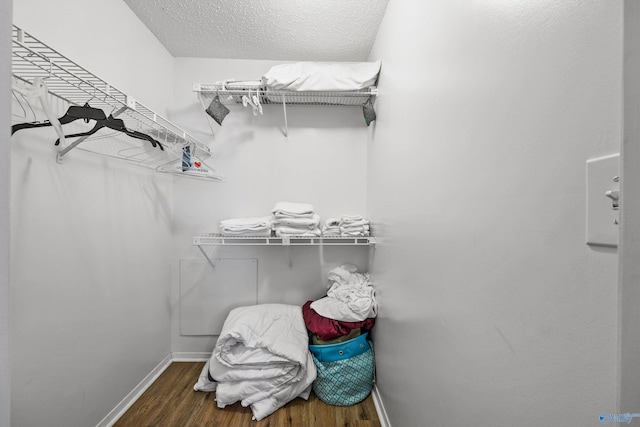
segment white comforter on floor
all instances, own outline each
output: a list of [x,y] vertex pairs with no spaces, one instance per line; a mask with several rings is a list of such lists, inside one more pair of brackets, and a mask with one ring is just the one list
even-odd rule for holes
[[[254,418],[259,421],[298,396],[308,400],[312,383],[316,377],[316,368],[308,349],[308,337],[300,306],[280,304],[263,304],[234,309],[229,313],[210,359],[203,370],[195,389],[203,391],[216,390],[216,399],[218,407],[223,408],[227,405],[240,401],[243,406],[251,406]],[[208,381],[208,372],[216,382]]]

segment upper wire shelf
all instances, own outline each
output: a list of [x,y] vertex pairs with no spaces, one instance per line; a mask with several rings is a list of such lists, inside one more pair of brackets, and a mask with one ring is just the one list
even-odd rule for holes
[[[359,90],[311,91],[291,91],[270,89],[262,85],[260,81],[227,81],[227,82],[211,84],[207,83],[193,83],[193,90],[197,95],[205,111],[217,95],[220,102],[227,105],[238,104],[247,106],[247,104],[260,105],[278,104],[282,106],[284,117],[284,135],[288,137],[287,105],[345,106],[363,106],[368,103],[372,105],[378,94],[378,89],[374,86]],[[254,108],[254,116],[257,113]]]
[[[12,76],[17,80],[31,85],[37,77],[45,80],[49,94],[65,105],[82,106],[86,103],[90,103],[91,107],[103,109],[106,113],[123,120],[127,128],[143,131],[161,143],[166,150],[148,150],[149,145],[132,138],[115,138],[121,141],[126,139],[127,144],[105,144],[89,143],[105,137],[98,132],[95,137],[90,137],[77,148],[126,160],[132,163],[160,171],[207,179],[221,180],[222,176],[208,165],[202,166],[200,171],[193,167],[183,173],[179,165],[175,167],[175,162],[180,162],[184,146],[188,145],[194,158],[199,160],[201,166],[211,155],[210,148],[162,116],[156,113],[133,97],[119,90],[15,25],[12,30]],[[72,144],[58,152],[58,161],[76,146]],[[106,148],[110,145],[116,148]]]
[[345,91],[296,91],[274,90],[263,87],[258,83],[229,82],[212,84],[204,83],[194,83],[193,90],[203,96],[212,98],[217,94],[220,98],[221,102],[227,104],[243,104],[242,96],[259,96],[260,104],[291,104],[302,105],[361,106],[372,97],[377,96],[378,92],[376,87],[372,87],[361,90]]

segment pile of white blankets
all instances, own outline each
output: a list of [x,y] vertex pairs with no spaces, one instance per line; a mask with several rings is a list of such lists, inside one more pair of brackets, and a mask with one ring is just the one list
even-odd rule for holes
[[234,236],[271,236],[271,228],[272,224],[270,215],[263,217],[239,218],[226,219],[220,222],[220,230],[223,235]]
[[377,304],[373,287],[368,273],[358,273],[356,265],[344,264],[328,272],[329,287],[327,296],[313,302],[310,307],[316,312],[324,317],[344,322],[360,322],[377,316]]
[[285,202],[277,202],[272,210],[272,225],[276,236],[288,235],[297,236],[320,236],[321,232],[319,227],[320,217],[315,213],[312,205],[307,203]]
[[193,388],[197,391],[216,391],[217,406],[221,408],[239,401],[245,407],[250,406],[255,420],[263,419],[296,397],[308,399],[317,372],[308,348],[308,336],[302,314],[302,307],[282,304],[263,304],[233,309],[228,315],[211,357],[205,365],[198,381]]
[[370,236],[370,224],[368,220],[358,215],[344,215],[338,219],[339,218],[328,218],[325,222],[322,231],[323,236]]

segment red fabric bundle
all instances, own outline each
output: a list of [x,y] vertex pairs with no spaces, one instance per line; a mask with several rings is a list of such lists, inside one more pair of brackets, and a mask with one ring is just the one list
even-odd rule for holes
[[369,318],[360,322],[344,322],[324,317],[313,310],[310,306],[313,301],[308,301],[302,306],[302,311],[305,324],[309,331],[316,334],[321,340],[329,340],[349,334],[352,329],[363,328],[367,330],[372,329],[375,323],[375,318]]

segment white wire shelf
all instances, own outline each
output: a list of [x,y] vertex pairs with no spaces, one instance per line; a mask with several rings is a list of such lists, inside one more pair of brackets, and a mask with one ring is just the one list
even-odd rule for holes
[[182,149],[186,144],[191,147],[192,157],[204,165],[211,155],[210,148],[162,116],[156,113],[133,97],[119,90],[15,25],[12,30],[12,76],[23,83],[32,84],[37,77],[45,79],[46,85],[50,95],[66,106],[82,106],[87,103],[92,107],[101,109],[124,121],[127,128],[145,133],[162,144],[164,151],[157,149],[150,150],[149,145],[133,138],[118,137],[115,144],[104,144],[105,134],[101,131],[85,139],[81,138],[60,149],[58,155],[59,163],[69,151],[76,148],[126,160],[132,163],[162,172],[167,172],[206,179],[221,180],[222,176],[209,165],[189,169],[183,174],[181,167],[176,168],[172,163],[181,161]]
[[243,104],[242,96],[259,96],[261,104],[324,105],[331,106],[361,106],[373,97],[377,96],[378,92],[376,87],[372,87],[361,90],[347,91],[295,91],[271,90],[261,86],[258,82],[252,83],[230,83],[209,84],[205,83],[195,83],[192,89],[210,102],[217,94],[223,104]]
[[376,241],[373,236],[324,236],[320,237],[290,236],[273,237],[269,236],[231,236],[214,233],[193,236],[193,246],[200,246],[229,245],[250,246],[254,245],[261,246],[358,246],[375,246]]
[[211,84],[207,83],[194,83],[193,90],[197,95],[205,111],[217,95],[222,104],[229,105],[239,104],[246,106],[246,100],[255,97],[259,100],[259,105],[279,105],[283,107],[284,121],[284,135],[288,136],[287,106],[295,105],[322,106],[345,106],[349,107],[358,106],[362,107],[368,102],[374,103],[378,93],[377,87],[371,87],[361,90],[343,91],[296,91],[272,90],[263,86],[260,81],[249,81],[245,82],[228,82]]

